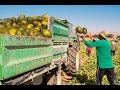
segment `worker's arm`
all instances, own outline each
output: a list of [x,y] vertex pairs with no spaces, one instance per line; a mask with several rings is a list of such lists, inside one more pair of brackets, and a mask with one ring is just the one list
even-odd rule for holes
[[87,46],[92,48],[93,47],[100,47],[100,40],[98,40],[94,42],[90,42],[86,40],[85,41],[85,36],[83,35],[77,34],[83,39],[83,43]]
[[90,42],[86,40],[83,40],[83,43],[87,46],[92,48],[93,47],[100,47],[100,41],[99,40],[94,42]]

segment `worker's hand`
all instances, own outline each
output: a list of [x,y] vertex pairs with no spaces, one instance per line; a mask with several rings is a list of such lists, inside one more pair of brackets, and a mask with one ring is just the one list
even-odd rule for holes
[[91,32],[87,33],[87,34],[92,41],[93,39],[93,37]]
[[84,40],[85,39],[85,35],[84,34],[80,34],[78,33],[76,34]]
[[80,35],[80,36],[84,41],[85,37],[84,35]]

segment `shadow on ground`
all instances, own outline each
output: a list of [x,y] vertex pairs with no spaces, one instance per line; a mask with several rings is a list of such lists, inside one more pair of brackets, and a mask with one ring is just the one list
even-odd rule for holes
[[87,74],[82,74],[84,75],[75,75],[75,79],[76,78],[78,82],[83,83],[86,85],[95,85],[95,80],[88,80],[88,78]]

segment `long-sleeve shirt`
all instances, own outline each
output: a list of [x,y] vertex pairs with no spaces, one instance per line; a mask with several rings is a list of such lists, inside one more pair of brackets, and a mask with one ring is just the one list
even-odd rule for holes
[[98,40],[94,42],[90,42],[85,40],[83,40],[83,42],[86,46],[91,47],[91,48],[96,47],[97,63],[99,65],[96,65],[100,68],[113,68],[114,66],[112,60],[111,52],[110,47],[110,43],[106,40]]

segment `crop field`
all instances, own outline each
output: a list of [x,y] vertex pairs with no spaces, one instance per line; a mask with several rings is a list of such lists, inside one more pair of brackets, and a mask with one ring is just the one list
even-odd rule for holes
[[[81,51],[81,55],[83,60],[87,59],[86,60],[86,62],[80,67],[80,71],[77,73],[78,74],[74,76],[72,80],[67,84],[72,85],[95,85],[96,73],[96,52],[95,48],[92,49],[92,53],[90,57],[88,57],[85,51],[85,46],[82,42],[80,46],[81,50],[79,51]],[[113,56],[113,61],[115,68],[115,78],[118,85],[120,85],[120,42],[117,42],[117,49],[116,54],[117,55]],[[102,80],[102,84],[105,85],[109,85],[109,81],[108,83],[107,78],[105,75]]]

